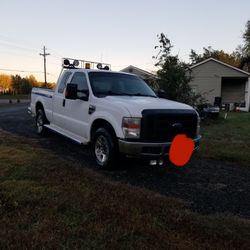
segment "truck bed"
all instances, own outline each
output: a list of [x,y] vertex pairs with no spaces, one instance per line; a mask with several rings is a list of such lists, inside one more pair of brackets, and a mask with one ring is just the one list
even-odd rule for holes
[[48,97],[52,97],[55,91],[51,89],[46,88],[42,88],[38,87],[40,88],[32,88],[32,93],[34,94],[43,96]]

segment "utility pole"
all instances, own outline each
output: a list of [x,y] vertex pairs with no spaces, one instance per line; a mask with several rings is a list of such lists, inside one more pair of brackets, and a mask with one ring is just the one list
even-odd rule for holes
[[40,53],[40,55],[44,57],[44,77],[45,87],[47,87],[46,72],[46,56],[51,55],[48,53],[46,53],[46,49],[44,45],[43,49],[43,53]]

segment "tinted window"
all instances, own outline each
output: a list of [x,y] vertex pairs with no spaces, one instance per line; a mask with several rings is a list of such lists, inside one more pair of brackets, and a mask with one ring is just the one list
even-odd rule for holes
[[77,90],[79,91],[78,93],[78,97],[81,97],[87,95],[80,92],[80,91],[84,90],[88,90],[88,87],[86,78],[85,73],[80,72],[76,72],[73,76],[71,80],[71,83],[76,84],[77,84]]
[[89,75],[90,82],[94,95],[99,96],[114,95],[118,95],[141,96],[149,96],[156,97],[155,93],[153,91],[143,80],[136,76],[119,73],[97,72],[90,72]]
[[62,78],[62,79],[59,86],[58,91],[58,93],[63,93],[66,86],[68,80],[71,74],[71,72],[67,71],[68,72],[64,72]]

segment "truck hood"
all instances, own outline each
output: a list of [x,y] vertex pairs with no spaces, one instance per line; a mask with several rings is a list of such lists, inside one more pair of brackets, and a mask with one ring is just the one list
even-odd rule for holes
[[112,105],[121,106],[127,109],[132,117],[140,117],[142,116],[141,112],[145,109],[181,109],[190,110],[194,109],[191,106],[181,103],[165,99],[150,97],[125,96],[108,96],[104,98],[110,103],[112,103]]

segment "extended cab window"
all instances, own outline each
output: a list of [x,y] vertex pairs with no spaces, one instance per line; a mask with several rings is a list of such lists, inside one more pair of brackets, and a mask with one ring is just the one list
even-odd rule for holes
[[85,74],[86,73],[80,72],[75,72],[71,80],[71,83],[76,84],[77,84],[78,96],[79,97],[84,96],[84,94],[80,92],[86,90],[88,90],[88,86],[87,81]]
[[58,93],[63,93],[66,86],[66,84],[71,74],[71,72],[67,71],[68,72],[64,72],[62,78],[62,79],[58,88]]

